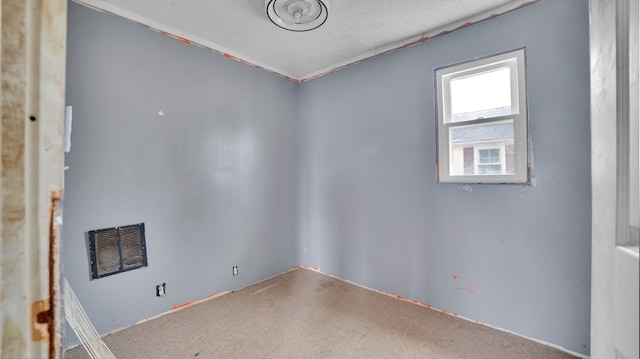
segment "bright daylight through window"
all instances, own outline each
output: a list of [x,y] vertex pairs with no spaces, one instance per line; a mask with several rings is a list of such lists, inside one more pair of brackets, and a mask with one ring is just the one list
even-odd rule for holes
[[435,69],[436,93],[437,99],[438,182],[485,183],[528,183],[527,126],[525,67],[525,49],[518,50],[459,64]]

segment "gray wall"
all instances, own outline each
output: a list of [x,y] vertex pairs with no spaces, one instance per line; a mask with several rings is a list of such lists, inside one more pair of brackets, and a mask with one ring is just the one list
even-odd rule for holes
[[[432,305],[437,308],[585,354],[589,353],[590,233],[590,173],[588,1],[582,0],[547,0],[497,18],[441,36],[414,47],[378,57],[303,85],[299,107],[304,110],[301,138],[304,143],[301,165],[301,221],[300,262],[368,287],[385,290]],[[433,68],[523,46],[527,47],[529,124],[532,152],[533,186],[436,184]]]
[[[589,353],[590,231],[590,175],[588,5],[585,0],[548,0],[514,12],[354,66],[300,86],[201,49],[159,35],[140,26],[69,3],[68,104],[75,106],[72,151],[67,157],[63,270],[100,333],[105,333],[215,292],[239,288],[302,263],[370,287],[402,295],[459,315],[582,353]],[[433,68],[440,66],[526,45],[533,186],[436,184]],[[149,267],[90,282],[85,234],[88,230],[140,222],[146,223]],[[153,288],[166,281],[168,296],[156,299]],[[231,277],[231,265],[240,265],[240,277]],[[67,346],[78,342],[71,333]],[[300,101],[292,111],[291,99]]]
[[[104,333],[169,310],[174,306],[221,291],[240,288],[291,268],[297,264],[298,213],[297,184],[298,163],[297,122],[287,102],[298,95],[297,84],[214,54],[207,50],[184,44],[113,16],[99,13],[69,2],[67,102],[74,110],[71,154],[67,154],[66,189],[64,203],[63,270],[99,332]],[[145,268],[91,281],[85,234],[88,230],[145,222],[149,266]],[[167,296],[155,298],[155,285],[167,282]],[[68,332],[66,346],[77,343],[75,336]],[[232,265],[239,265],[239,277],[232,277]]]

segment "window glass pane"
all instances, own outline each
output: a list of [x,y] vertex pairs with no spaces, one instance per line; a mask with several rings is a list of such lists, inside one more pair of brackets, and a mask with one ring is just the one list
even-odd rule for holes
[[438,182],[461,183],[500,183],[529,184],[527,133],[527,110],[525,60],[525,49],[522,48],[434,69],[436,110]]
[[495,142],[514,138],[514,131],[513,120],[507,120],[475,125],[470,125],[450,126],[450,140],[452,145],[463,144],[486,142],[490,141]]
[[504,67],[464,77],[453,78],[450,82],[450,97],[451,109],[450,122],[458,122],[482,118],[488,118],[513,114],[512,107],[510,73],[510,67]]
[[482,175],[493,174],[502,174],[502,166],[499,164],[495,165],[482,165],[478,166],[478,174]]
[[449,131],[449,155],[450,161],[449,176],[477,175],[490,174],[511,175],[515,174],[514,159],[514,120],[506,120],[473,125],[450,126]]
[[500,149],[498,148],[495,148],[491,149],[483,149],[479,150],[479,162],[480,164],[484,164],[499,163],[500,161]]

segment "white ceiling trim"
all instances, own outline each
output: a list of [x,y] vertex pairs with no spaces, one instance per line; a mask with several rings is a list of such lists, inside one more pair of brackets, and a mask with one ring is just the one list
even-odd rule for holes
[[252,67],[257,67],[292,81],[301,83],[309,81],[361,62],[371,57],[392,52],[424,42],[428,40],[477,23],[482,22],[542,0],[514,1],[495,8],[432,30],[403,40],[383,45],[354,57],[306,74],[302,76],[296,76],[286,71],[252,59],[244,55],[207,40],[157,22],[153,20],[116,7],[103,0],[93,0],[89,3],[83,0],[71,0],[76,3],[96,11],[114,15],[131,22],[141,24],[154,31],[185,43],[209,49],[215,53],[219,54]]

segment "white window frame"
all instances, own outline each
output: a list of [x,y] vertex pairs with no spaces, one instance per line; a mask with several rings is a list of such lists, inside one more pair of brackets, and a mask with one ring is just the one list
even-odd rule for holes
[[[529,184],[527,113],[526,77],[525,58],[525,47],[514,50],[466,62],[434,69],[436,95],[437,153],[437,166],[438,182],[471,183],[506,183]],[[514,166],[515,174],[485,175],[451,175],[449,171],[452,167],[450,155],[451,151],[450,134],[450,129],[457,127],[478,124],[489,124],[505,120],[513,120],[514,130]],[[510,115],[451,122],[451,113],[450,82],[455,79],[481,74],[494,69],[509,67],[511,76],[511,105],[513,114]]]
[[[494,165],[499,164],[501,169],[501,173],[505,173],[506,169],[506,152],[505,154],[506,146],[504,145],[498,144],[492,143],[494,144],[474,145],[474,173],[479,173],[479,167],[483,165]],[[500,157],[499,162],[495,163],[488,163],[484,164],[480,163],[480,150],[490,150],[492,149],[498,149]],[[485,174],[480,176],[486,176]]]

